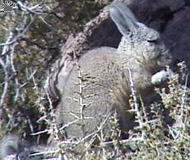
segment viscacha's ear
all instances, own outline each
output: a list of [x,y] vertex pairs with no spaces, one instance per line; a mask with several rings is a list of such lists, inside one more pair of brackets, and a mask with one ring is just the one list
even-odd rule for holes
[[126,36],[132,32],[132,33],[136,33],[136,31],[138,27],[138,23],[135,17],[132,12],[131,12],[129,8],[126,7],[126,5],[120,2],[113,2],[113,3],[109,5],[109,10],[111,19],[113,20],[121,34],[124,36]]

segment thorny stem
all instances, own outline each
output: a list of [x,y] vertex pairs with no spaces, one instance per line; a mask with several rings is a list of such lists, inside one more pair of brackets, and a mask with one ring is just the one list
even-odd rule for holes
[[8,88],[8,83],[9,85],[8,81],[9,77],[8,76],[7,63],[6,65],[0,57],[0,63],[3,68],[5,76],[4,86],[0,101],[0,108],[1,108],[4,102],[5,98]]
[[142,136],[143,138],[145,135],[145,131],[143,129],[144,124],[141,117],[142,117],[142,116],[139,110],[139,105],[137,99],[136,92],[133,81],[132,76],[132,74],[130,68],[127,68],[129,73],[129,77],[131,92],[132,97],[134,106],[134,109],[133,109],[135,112],[137,116],[136,117],[137,120],[139,124],[139,128],[141,128]]
[[180,116],[181,122],[184,122],[185,119],[184,114],[184,108],[186,104],[186,100],[187,90],[187,85],[189,74],[186,75],[186,76],[184,88],[181,103],[182,101],[181,108],[181,113],[180,111],[181,115]]
[[83,79],[82,74],[82,72],[79,64],[78,63],[77,61],[76,64],[78,71],[79,85],[79,96],[80,94],[79,103],[80,106],[81,108],[80,114],[81,113],[80,117],[81,115],[80,119],[83,119],[84,118],[83,111],[84,107],[86,106],[83,102],[83,88],[84,86],[82,84]]
[[185,79],[185,83],[182,97],[181,112],[180,110],[181,116],[180,114],[180,119],[181,123],[180,121],[181,124],[180,124],[182,128],[182,131],[179,132],[181,132],[180,136],[182,141],[184,131],[185,129],[186,116],[187,117],[185,106],[186,106],[187,89],[187,85],[189,74],[187,74]]

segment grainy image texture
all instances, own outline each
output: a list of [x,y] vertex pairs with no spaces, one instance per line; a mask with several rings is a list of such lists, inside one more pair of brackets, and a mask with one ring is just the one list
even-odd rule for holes
[[[86,160],[94,159],[190,159],[190,133],[189,129],[190,103],[189,77],[190,55],[190,15],[190,0],[115,0],[113,4],[111,0],[54,0],[40,1],[14,0],[15,5],[12,11],[8,13],[0,12],[0,140],[0,160],[13,160],[17,159],[26,160],[51,159],[82,159]],[[171,64],[170,69],[164,65]]]

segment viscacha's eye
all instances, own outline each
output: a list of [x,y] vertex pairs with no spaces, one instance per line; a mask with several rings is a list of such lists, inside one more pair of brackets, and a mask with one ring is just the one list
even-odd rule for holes
[[158,43],[158,39],[151,39],[147,40],[147,42],[154,43]]

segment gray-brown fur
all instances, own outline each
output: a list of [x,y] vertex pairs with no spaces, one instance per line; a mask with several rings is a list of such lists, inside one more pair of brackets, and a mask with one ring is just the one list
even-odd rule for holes
[[[152,75],[161,70],[168,64],[171,62],[171,57],[162,41],[158,32],[137,21],[135,17],[128,8],[121,3],[117,2],[109,5],[110,16],[117,26],[123,37],[117,49],[109,47],[98,48],[90,51],[80,58],[78,62],[72,70],[67,79],[57,112],[57,119],[58,125],[62,125],[65,126],[66,138],[77,138],[81,139],[96,131],[101,124],[107,117],[108,115],[112,114],[116,111],[120,120],[121,128],[122,131],[126,131],[130,129],[131,120],[130,115],[126,112],[129,108],[129,99],[131,92],[129,81],[129,75],[128,68],[131,71],[135,89],[142,97],[148,96],[152,91],[153,87],[151,80]],[[108,136],[111,129],[111,124],[108,122],[104,125],[103,130],[104,134]]]

